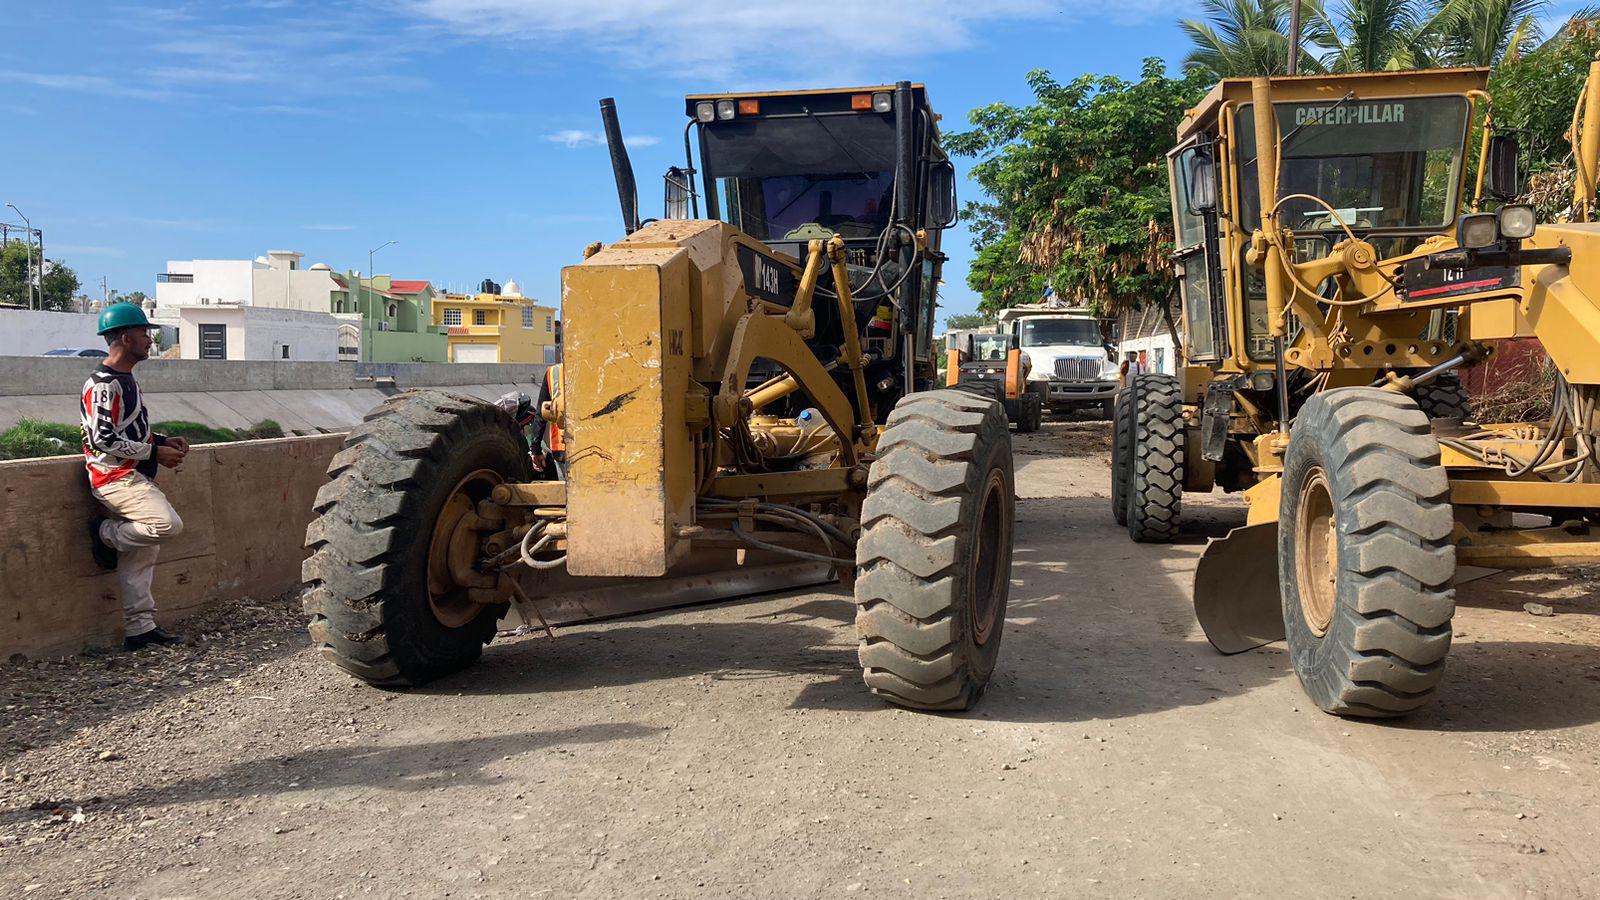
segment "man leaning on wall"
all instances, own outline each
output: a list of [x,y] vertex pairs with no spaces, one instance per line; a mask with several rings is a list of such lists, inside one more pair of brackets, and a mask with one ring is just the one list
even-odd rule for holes
[[181,534],[184,523],[155,482],[158,467],[177,468],[190,449],[186,439],[152,433],[133,368],[151,355],[150,322],[137,304],[117,303],[102,311],[97,328],[108,344],[108,356],[84,384],[81,403],[81,420],[86,468],[92,494],[110,515],[95,517],[90,524],[91,549],[97,563],[107,569],[115,568],[124,611],[125,649],[132,651],[148,646],[181,643],[183,639],[160,628],[155,621],[156,603],[152,593],[153,572],[161,544]]

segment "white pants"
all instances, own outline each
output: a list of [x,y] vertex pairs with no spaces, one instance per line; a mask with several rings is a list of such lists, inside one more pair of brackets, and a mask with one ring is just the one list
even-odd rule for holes
[[99,529],[102,540],[119,551],[117,575],[124,612],[125,634],[130,637],[148,633],[156,628],[155,616],[156,604],[150,589],[160,544],[182,533],[183,522],[160,489],[148,478],[136,472],[90,491],[106,508],[109,516]]

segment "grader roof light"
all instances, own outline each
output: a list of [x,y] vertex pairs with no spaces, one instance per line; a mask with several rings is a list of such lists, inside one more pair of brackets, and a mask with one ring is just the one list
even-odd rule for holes
[[716,101],[716,117],[720,120],[731,120],[735,118],[736,114],[736,110],[735,101],[731,99],[725,99]]
[[737,111],[739,115],[760,115],[760,101],[756,99],[742,99],[737,102]]
[[716,119],[716,105],[711,101],[701,101],[696,104],[695,111],[695,116],[698,122],[709,123]]
[[877,92],[872,95],[871,100],[871,105],[874,112],[885,113],[892,111],[892,94],[885,92]]

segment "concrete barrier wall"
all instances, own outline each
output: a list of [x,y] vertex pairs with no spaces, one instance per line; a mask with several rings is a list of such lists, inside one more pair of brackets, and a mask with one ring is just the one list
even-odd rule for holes
[[0,356],[37,356],[51,350],[61,348],[104,348],[104,340],[96,334],[98,315],[91,314],[34,310],[0,309]]
[[[179,471],[161,470],[158,481],[185,522],[185,532],[162,549],[154,586],[161,624],[174,623],[222,598],[276,596],[299,585],[303,538],[316,492],[325,481],[326,467],[344,439],[340,434],[196,447]],[[97,508],[88,491],[81,458],[0,462],[0,661],[20,652],[30,658],[77,652],[85,647],[121,641],[121,608],[114,575],[95,566],[88,551],[86,524]]]
[[[491,401],[507,391],[520,390],[534,397],[546,366],[529,364],[452,364],[165,360],[149,360],[136,369],[153,420],[181,420],[228,428],[244,428],[266,419],[277,421],[288,432],[312,434],[347,430],[387,396],[409,388],[440,387]],[[0,431],[25,418],[64,423],[77,422],[81,384],[97,363],[91,360],[0,357]]]

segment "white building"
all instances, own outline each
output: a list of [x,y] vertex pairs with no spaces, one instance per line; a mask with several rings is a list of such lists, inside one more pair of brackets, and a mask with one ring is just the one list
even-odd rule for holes
[[306,360],[335,361],[339,359],[339,321],[329,313],[236,304],[188,304],[177,307],[180,352],[183,359],[274,360]]
[[170,318],[162,309],[196,305],[228,304],[329,313],[331,292],[339,289],[328,266],[320,263],[307,268],[301,268],[302,252],[286,250],[274,250],[254,260],[169,260],[165,272],[157,275],[156,304],[158,318]]
[[[1176,374],[1180,363],[1171,332],[1159,306],[1149,305],[1142,309],[1125,311],[1118,320],[1118,361],[1142,362],[1144,372]],[[1175,307],[1172,314],[1176,323],[1180,314]]]

